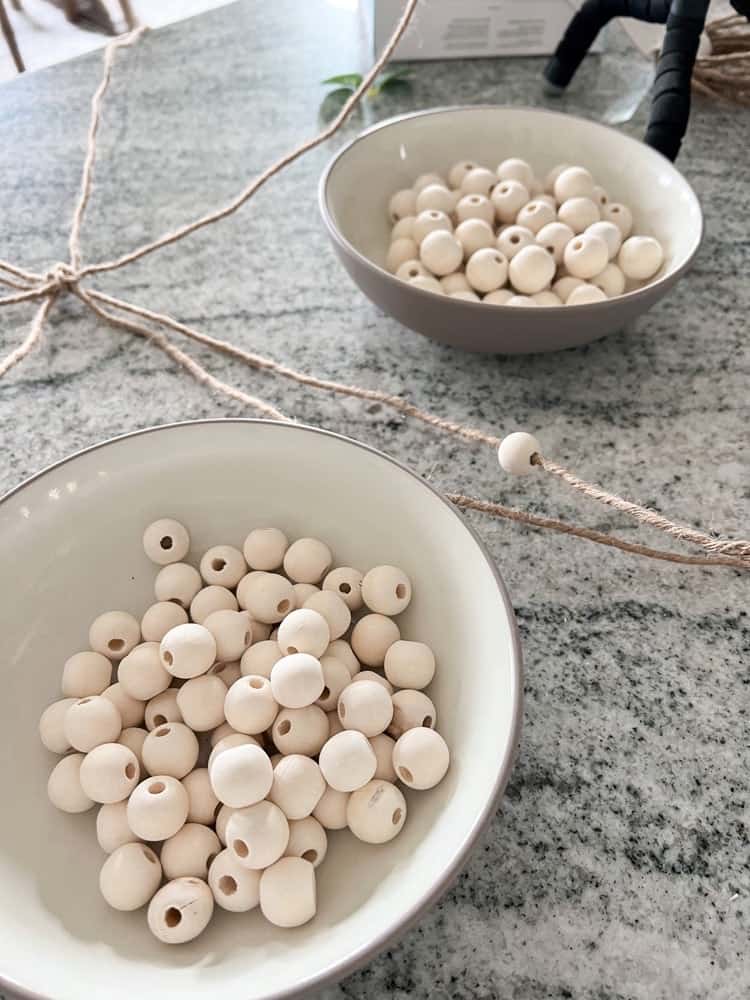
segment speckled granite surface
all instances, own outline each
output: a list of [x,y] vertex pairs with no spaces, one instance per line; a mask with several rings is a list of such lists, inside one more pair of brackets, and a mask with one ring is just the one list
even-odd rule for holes
[[[471,518],[496,557],[509,585],[523,634],[527,673],[524,745],[503,806],[458,884],[400,943],[325,998],[604,998],[737,1000],[750,994],[748,827],[748,583],[733,571],[711,571],[645,562],[574,540],[543,535],[475,516]],[[537,431],[547,451],[585,475],[703,527],[746,533],[748,521],[748,245],[750,113],[697,103],[681,167],[700,195],[707,215],[707,238],[691,274],[671,297],[628,331],[582,350],[534,358],[480,358],[434,345],[383,317],[346,281],[325,241],[315,202],[317,175],[334,146],[316,152],[273,183],[237,217],[101,282],[101,286],[318,373],[403,393],[427,408],[495,431],[520,425]],[[83,238],[88,260],[122,251],[232,194],[246,178],[315,127],[320,77],[356,68],[362,53],[358,22],[342,5],[280,0],[266,6],[248,0],[155,34],[121,58],[102,135],[96,194]],[[75,449],[143,425],[207,416],[244,414],[242,407],[212,397],[140,341],[96,325],[73,301],[60,307],[41,350],[0,384],[1,488]],[[94,55],[5,85],[0,92],[0,256],[34,267],[61,257],[81,162],[89,100],[100,71]],[[445,439],[379,409],[307,392],[198,351],[217,375],[273,400],[298,418],[357,436],[407,461],[435,483],[642,539],[644,534],[537,477],[519,484],[500,477],[492,455]],[[406,108],[461,102],[537,103],[539,61],[422,64],[411,94],[378,102],[347,130]],[[626,68],[590,61],[567,106],[599,115],[618,100]],[[0,316],[0,342],[6,350],[21,338],[28,308]],[[641,133],[644,109],[625,127]]]

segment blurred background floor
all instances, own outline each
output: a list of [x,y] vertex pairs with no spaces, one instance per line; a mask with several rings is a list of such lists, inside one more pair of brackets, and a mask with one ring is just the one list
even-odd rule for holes
[[[124,31],[125,25],[122,10],[117,0],[79,0],[77,5],[83,14],[81,20],[74,24],[65,19],[62,1],[59,5],[48,0],[20,0],[21,10],[16,10],[10,0],[1,0],[14,32],[18,47],[27,71],[57,63],[105,45],[111,36],[98,26],[109,17],[116,31]],[[155,27],[185,18],[225,4],[232,0],[130,0],[130,5],[138,21]],[[0,82],[15,78],[17,72],[6,41],[0,35]]]

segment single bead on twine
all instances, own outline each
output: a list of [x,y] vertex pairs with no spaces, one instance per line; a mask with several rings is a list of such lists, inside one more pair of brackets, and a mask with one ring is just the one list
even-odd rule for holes
[[541,453],[541,447],[537,439],[530,434],[518,431],[507,435],[501,442],[498,448],[498,460],[501,467],[504,471],[513,475],[525,475],[531,473],[535,467],[532,463],[533,456]]

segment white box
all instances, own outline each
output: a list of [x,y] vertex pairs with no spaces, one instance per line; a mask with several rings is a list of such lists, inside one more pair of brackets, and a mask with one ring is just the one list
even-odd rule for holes
[[[415,60],[552,54],[579,4],[568,0],[422,0],[414,14],[412,21],[393,55],[396,60]],[[365,7],[370,7],[374,51],[379,52],[388,40],[397,21],[403,12],[405,0],[365,0]]]

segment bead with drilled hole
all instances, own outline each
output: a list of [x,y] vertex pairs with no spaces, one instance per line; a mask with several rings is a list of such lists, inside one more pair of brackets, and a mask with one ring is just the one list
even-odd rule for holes
[[230,912],[247,912],[255,908],[259,902],[259,887],[261,872],[241,866],[232,852],[225,848],[212,860],[208,873],[208,883],[217,905]]
[[186,528],[179,522],[173,519],[161,519],[152,523],[145,529],[143,537],[143,548],[148,558],[159,565],[165,565],[181,561],[188,552],[190,545],[190,537]]
[[106,902],[114,909],[127,912],[137,910],[150,901],[159,888],[162,876],[162,866],[154,851],[145,844],[129,843],[119,847],[112,852],[102,867],[99,878],[99,888]]
[[152,898],[147,911],[147,919],[150,930],[162,942],[168,944],[180,944],[193,940],[203,932],[210,922],[214,908],[213,894],[206,883],[195,877],[177,879],[166,884]]
[[406,817],[406,802],[402,793],[393,783],[377,778],[351,794],[347,806],[347,824],[352,833],[360,840],[372,844],[382,844],[391,840],[402,830]]
[[440,782],[447,772],[450,761],[450,753],[444,739],[434,729],[423,727],[416,727],[408,730],[398,739],[393,750],[392,761],[398,778],[411,788],[422,790],[432,788]]

